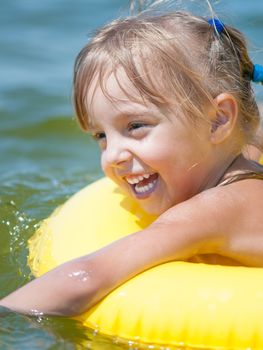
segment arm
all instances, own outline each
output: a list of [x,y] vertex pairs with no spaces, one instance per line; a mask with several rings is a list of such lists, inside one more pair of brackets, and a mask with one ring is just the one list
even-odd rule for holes
[[153,266],[169,260],[173,260],[172,251],[169,252],[170,257],[165,257],[169,244],[160,246],[158,230],[161,234],[163,224],[158,223],[148,229],[136,233],[117,241],[95,253],[76,259],[59,266],[12,293],[0,301],[0,305],[21,313],[32,314],[42,313],[54,315],[60,315],[71,316],[76,315],[88,309],[116,287],[135,275]]
[[[223,253],[233,258],[243,257],[245,261],[253,249],[258,246],[256,241],[251,248],[246,249],[247,242],[242,238],[246,235],[239,235],[240,219],[243,210],[242,199],[238,200],[239,190],[231,191],[237,184],[225,187],[209,190],[170,209],[146,229],[119,240],[96,252],[62,265],[42,276],[3,299],[0,304],[20,312],[29,313],[32,309],[49,314],[66,315],[75,315],[88,309],[112,290],[135,275],[149,268],[162,263],[174,260],[184,260],[196,254],[209,253]],[[258,257],[262,259],[263,246]]]

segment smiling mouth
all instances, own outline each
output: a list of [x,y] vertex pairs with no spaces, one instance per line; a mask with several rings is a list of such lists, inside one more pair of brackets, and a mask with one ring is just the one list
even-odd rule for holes
[[138,176],[130,177],[126,178],[127,183],[128,182],[136,196],[138,198],[142,199],[147,197],[155,190],[157,183],[159,175],[157,173],[153,173],[151,174],[143,174]]

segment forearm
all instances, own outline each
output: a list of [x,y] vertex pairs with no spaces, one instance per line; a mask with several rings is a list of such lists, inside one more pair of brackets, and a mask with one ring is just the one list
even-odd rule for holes
[[27,284],[0,300],[0,305],[21,313],[34,315],[40,313],[54,315],[73,316],[82,313],[91,307],[116,287],[142,270],[148,268],[145,265],[147,254],[143,257],[142,251],[140,247],[136,245],[136,236],[132,235],[112,244],[94,253],[71,261],[59,266]]
[[[72,316],[83,312],[91,307],[115,288],[137,274],[151,267],[167,261],[175,259],[175,252],[171,250],[171,244],[167,241],[168,237],[163,237],[162,244],[160,241],[161,227],[154,225],[148,229],[131,235],[113,243],[95,253],[76,259],[62,265],[47,273],[0,300],[0,305],[21,313],[30,314],[45,313],[43,314]],[[179,248],[178,259],[183,255]]]
[[34,309],[45,314],[60,315],[75,315],[87,310],[115,288],[137,274],[159,264],[174,260],[185,260],[199,252],[206,242],[211,238],[206,236],[202,227],[202,219],[199,225],[192,225],[189,219],[189,211],[184,209],[182,215],[175,215],[172,211],[156,221],[146,229],[123,238],[94,253],[66,263],[60,266],[16,291],[0,301],[1,305],[22,313],[35,313]]
[[21,313],[28,314],[34,314],[41,313],[53,315],[61,315],[70,316],[78,314],[91,306],[94,302],[94,296],[96,296],[96,290],[99,290],[99,286],[97,286],[98,279],[89,276],[90,266],[90,260],[87,256],[86,259],[82,258],[71,261],[60,266],[52,270],[15,291],[1,300],[0,305]]

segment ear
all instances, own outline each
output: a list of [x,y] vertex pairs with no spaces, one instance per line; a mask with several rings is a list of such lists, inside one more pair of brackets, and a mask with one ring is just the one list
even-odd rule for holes
[[226,93],[222,93],[217,96],[214,100],[214,107],[215,107],[213,115],[211,119],[211,131],[210,129],[211,137],[211,142],[215,144],[219,144],[229,137],[232,133],[236,125],[238,112],[238,107],[237,102],[234,96],[230,94]]

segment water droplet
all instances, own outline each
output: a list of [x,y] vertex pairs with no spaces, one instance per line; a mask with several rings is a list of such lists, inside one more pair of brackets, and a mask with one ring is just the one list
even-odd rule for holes
[[81,271],[77,271],[69,273],[68,276],[71,278],[75,278],[75,279],[80,281],[82,282],[86,282],[90,279],[89,272],[84,270],[79,270]]

